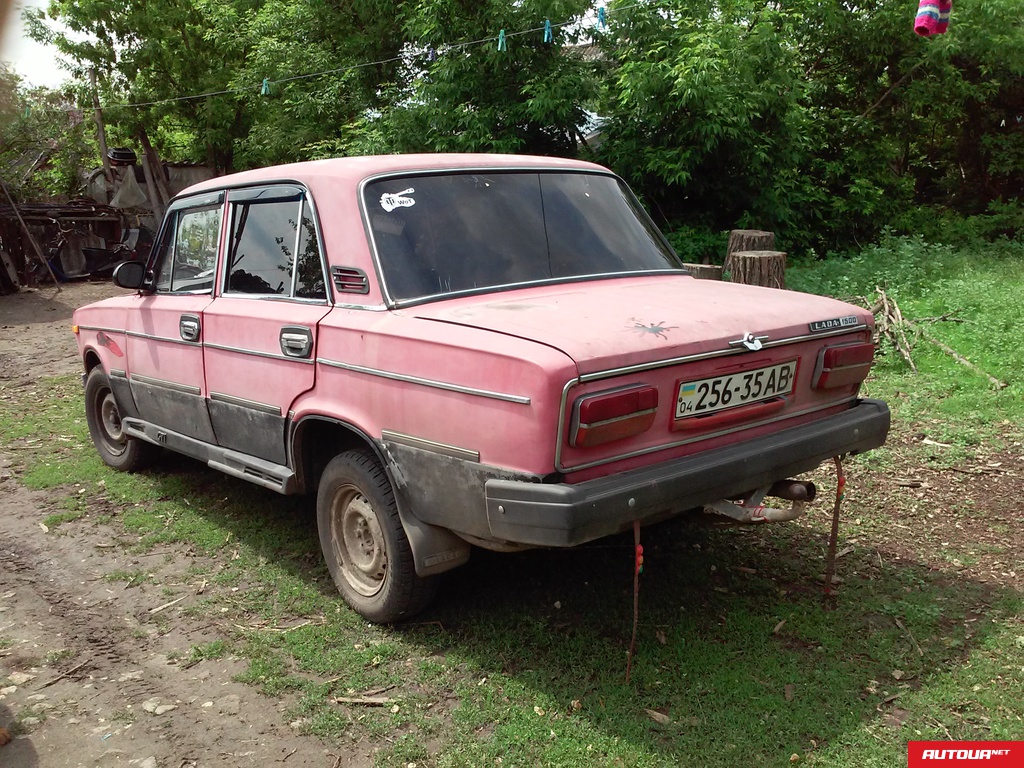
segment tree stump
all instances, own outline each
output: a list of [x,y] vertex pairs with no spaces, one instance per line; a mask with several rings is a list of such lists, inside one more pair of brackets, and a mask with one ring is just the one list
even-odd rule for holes
[[784,277],[787,253],[783,252],[764,250],[755,251],[737,251],[731,255],[731,282],[783,289],[785,285]]
[[731,230],[729,236],[726,257],[726,262],[732,253],[739,251],[773,250],[775,246],[775,237],[774,232],[758,230]]
[[730,276],[729,280],[735,283],[742,283],[753,286],[768,286],[772,288],[782,288],[783,280],[782,276],[785,269],[785,254],[782,254],[782,265],[778,275],[778,284],[759,282],[761,275],[758,266],[751,264],[738,264],[736,257],[736,253],[758,253],[775,252],[775,232],[770,232],[763,229],[733,229],[729,234],[729,244],[725,251],[725,270]]
[[723,267],[715,265],[688,263],[683,265],[696,279],[722,280]]

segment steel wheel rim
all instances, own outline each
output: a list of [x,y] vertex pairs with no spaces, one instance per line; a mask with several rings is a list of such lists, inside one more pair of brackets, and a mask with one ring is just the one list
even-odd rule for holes
[[98,410],[100,431],[107,448],[111,453],[119,454],[124,452],[127,442],[124,434],[119,410],[115,399],[111,391],[107,390],[101,396]]
[[372,505],[359,489],[350,484],[338,489],[333,498],[331,508],[331,542],[339,567],[340,575],[350,587],[362,596],[371,597],[377,594],[383,586],[387,568],[386,542]]

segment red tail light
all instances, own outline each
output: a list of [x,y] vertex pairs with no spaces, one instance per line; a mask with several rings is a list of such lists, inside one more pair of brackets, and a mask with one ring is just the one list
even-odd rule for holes
[[863,381],[870,370],[874,354],[874,346],[870,343],[851,343],[823,348],[819,354],[814,374],[812,386],[817,389],[827,389],[848,386]]
[[646,386],[628,388],[583,396],[575,402],[570,433],[570,444],[574,447],[588,447],[611,442],[642,433],[651,427],[656,415],[659,395],[655,388]]

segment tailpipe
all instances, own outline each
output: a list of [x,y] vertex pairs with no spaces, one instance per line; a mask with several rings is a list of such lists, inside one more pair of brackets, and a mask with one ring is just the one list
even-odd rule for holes
[[812,502],[816,497],[816,487],[813,482],[788,479],[775,482],[768,490],[765,495],[781,498],[790,501],[795,501]]
[[[784,522],[797,519],[805,513],[807,505],[816,497],[816,487],[812,482],[787,479],[758,489],[747,498],[738,502],[724,499],[705,505],[704,512],[720,521],[724,518],[725,522],[734,525],[753,525],[774,522]],[[766,506],[763,502],[764,498],[769,495],[792,502],[789,509],[777,509]]]

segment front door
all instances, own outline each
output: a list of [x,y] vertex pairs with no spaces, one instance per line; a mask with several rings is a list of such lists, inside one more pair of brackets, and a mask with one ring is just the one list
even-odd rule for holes
[[206,403],[203,354],[204,312],[211,302],[223,211],[223,192],[177,203],[168,211],[152,264],[155,275],[154,292],[138,296],[139,310],[128,312],[127,343],[128,373],[132,394],[141,418],[166,430],[209,443],[215,439]]

